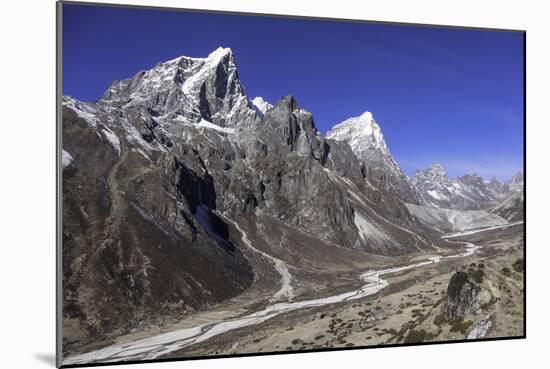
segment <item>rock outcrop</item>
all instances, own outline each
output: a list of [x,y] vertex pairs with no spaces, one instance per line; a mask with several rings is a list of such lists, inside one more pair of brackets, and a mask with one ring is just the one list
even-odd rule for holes
[[480,286],[472,280],[468,273],[464,271],[461,271],[454,274],[451,279],[448,286],[443,311],[445,317],[448,321],[452,321],[464,319],[474,314],[479,309],[480,305],[479,298],[481,290]]

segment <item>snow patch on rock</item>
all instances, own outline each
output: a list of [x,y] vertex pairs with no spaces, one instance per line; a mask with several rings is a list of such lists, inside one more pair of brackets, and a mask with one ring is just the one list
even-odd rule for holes
[[255,98],[251,100],[251,102],[253,106],[261,116],[265,115],[266,112],[274,106],[270,103],[266,101],[261,97],[255,97]]
[[113,147],[118,156],[120,156],[121,152],[120,140],[116,134],[106,127],[105,129],[100,130]]
[[63,106],[69,108],[75,112],[78,117],[86,121],[89,125],[93,127],[97,127],[98,121],[96,116],[97,112],[95,108],[92,107],[88,104],[79,101],[71,97],[64,96],[62,102]]
[[215,130],[219,132],[222,132],[227,134],[231,134],[235,132],[235,128],[221,127],[203,119],[202,118],[200,122],[196,124],[196,126],[202,128]]
[[69,167],[73,162],[74,164],[74,159],[67,151],[63,150],[62,151],[62,167],[65,168]]

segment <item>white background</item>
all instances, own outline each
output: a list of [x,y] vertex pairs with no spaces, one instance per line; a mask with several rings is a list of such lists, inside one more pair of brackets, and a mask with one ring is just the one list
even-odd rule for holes
[[[405,0],[401,1],[383,0],[374,1],[342,0],[322,3],[318,0],[233,0],[142,1],[132,0],[132,4],[140,4],[284,14],[488,27],[527,29],[527,148],[528,228],[527,232],[528,312],[526,340],[460,344],[453,344],[309,354],[271,356],[140,365],[135,368],[217,368],[221,367],[258,368],[304,367],[329,368],[348,366],[393,368],[404,364],[408,368],[456,368],[473,367],[518,368],[525,365],[539,367],[547,364],[549,297],[547,261],[550,247],[547,237],[549,130],[548,112],[550,103],[548,11],[544,9],[544,1],[471,0],[451,1]],[[0,292],[0,335],[1,343],[0,366],[4,368],[30,368],[53,367],[55,347],[55,123],[55,6],[52,0],[22,1],[11,0],[2,3],[0,26],[1,35],[0,78],[1,107],[0,124],[1,175]]]

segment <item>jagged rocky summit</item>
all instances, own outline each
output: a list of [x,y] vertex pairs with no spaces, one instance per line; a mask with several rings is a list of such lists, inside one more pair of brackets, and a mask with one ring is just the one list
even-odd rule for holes
[[192,58],[184,56],[158,64],[150,70],[138,72],[135,76],[129,79],[113,82],[101,98],[101,103],[134,107],[145,108],[154,119],[169,120],[173,118],[194,123],[207,121],[222,127],[234,127],[238,125],[256,121],[258,117],[254,106],[248,98],[240,81],[233,53],[230,48],[218,48],[205,58]]

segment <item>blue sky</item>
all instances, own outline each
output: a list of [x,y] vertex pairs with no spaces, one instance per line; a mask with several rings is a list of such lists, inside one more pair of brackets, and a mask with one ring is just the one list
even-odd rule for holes
[[292,93],[301,105],[312,112],[318,129],[323,133],[339,122],[368,110],[372,112],[381,128],[391,152],[404,171],[409,174],[436,161],[441,163],[451,177],[470,172],[506,179],[522,168],[523,156],[523,34],[515,32],[457,29],[396,25],[245,16],[75,5],[65,4],[63,10],[63,93],[85,101],[97,100],[113,80],[129,78],[140,70],[152,68],[156,63],[184,55],[203,58],[219,46],[232,48],[242,81],[249,97],[261,96],[272,103],[287,94]]

